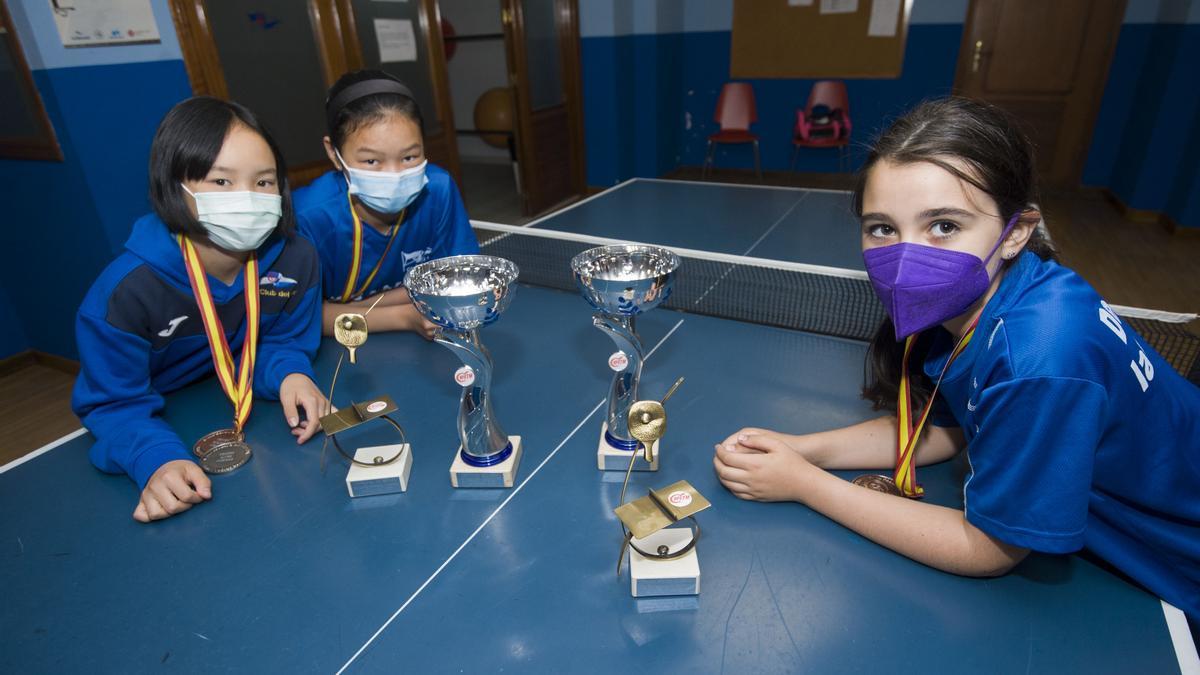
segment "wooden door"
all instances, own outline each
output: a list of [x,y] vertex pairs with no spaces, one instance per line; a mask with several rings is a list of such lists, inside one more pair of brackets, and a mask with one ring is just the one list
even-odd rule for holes
[[238,4],[213,0],[171,0],[171,9],[193,93],[237,101],[253,110],[267,126],[287,160],[292,187],[300,187],[331,168],[320,140],[325,134],[324,97],[330,83],[326,56],[317,37],[323,29],[317,0],[261,0],[250,11]]
[[[287,159],[292,187],[302,186],[331,168],[320,139],[327,133],[324,106],[327,90],[343,73],[364,67],[381,69],[396,75],[413,90],[424,115],[427,158],[459,177],[458,159],[440,30],[430,30],[439,23],[435,0],[415,0],[411,3],[383,3],[366,0],[259,0],[250,11],[240,3],[217,0],[171,0],[171,7],[193,93],[234,100],[249,106],[267,125]],[[383,61],[376,36],[378,19],[387,27],[406,21],[414,36],[412,47],[397,62]]]
[[[446,169],[461,184],[461,176],[442,34],[440,28],[440,14],[435,0],[415,0],[411,2],[380,2],[376,0],[335,0],[337,13],[340,38],[348,71],[365,68],[382,70],[397,77],[411,89],[424,119],[424,137],[426,157],[429,161]],[[387,56],[381,48],[379,39],[380,29],[398,25],[412,31],[415,43],[411,52],[397,57]]]
[[586,186],[583,139],[579,47],[578,9],[576,0],[503,0],[502,19],[505,31],[510,83],[514,94],[516,121],[516,148],[521,177],[523,210],[529,216],[583,196]]
[[985,100],[1011,112],[1022,121],[1037,150],[1038,170],[1046,186],[1071,187],[1078,186],[1124,13],[1125,0],[1057,0],[971,0],[954,85],[957,94]]

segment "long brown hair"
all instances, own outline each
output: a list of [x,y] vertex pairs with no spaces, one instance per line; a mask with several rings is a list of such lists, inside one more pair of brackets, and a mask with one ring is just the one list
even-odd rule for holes
[[[958,96],[925,101],[896,121],[875,140],[858,175],[852,202],[856,215],[861,216],[865,186],[871,169],[881,160],[897,164],[924,162],[936,165],[988,195],[996,202],[1002,220],[1029,209],[1038,201],[1033,148],[1016,119],[998,107]],[[896,342],[892,320],[885,319],[874,336],[867,357],[863,397],[872,402],[876,409],[896,407],[904,342]],[[923,405],[930,396],[932,385],[920,366],[928,352],[932,333],[919,338],[909,359],[913,405]],[[1053,247],[1040,227],[1035,229],[1024,247],[1045,260],[1058,259]]]

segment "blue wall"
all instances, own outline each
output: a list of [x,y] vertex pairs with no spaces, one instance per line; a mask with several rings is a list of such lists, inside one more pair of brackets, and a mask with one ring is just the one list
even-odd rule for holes
[[0,286],[0,338],[0,359],[13,355],[28,349],[28,341],[23,324],[4,287]]
[[[712,117],[721,86],[729,80],[732,0],[580,0],[585,121],[589,185],[608,186],[634,176],[658,176],[678,166],[702,164],[708,135],[718,128]],[[865,156],[861,146],[871,134],[920,99],[951,93],[968,0],[914,0],[902,76],[894,79],[863,79],[847,81],[855,130],[849,165],[854,166]],[[787,170],[792,150],[791,141],[795,110],[805,104],[814,79],[753,79],[759,121],[752,129],[759,134],[764,170]],[[799,171],[838,171],[838,152],[831,150],[802,150],[795,168]],[[719,146],[716,158],[718,166],[746,168],[753,166],[749,146]]]
[[76,359],[73,316],[88,288],[104,266],[120,252],[134,219],[148,211],[146,167],[150,143],[159,120],[173,104],[191,94],[166,0],[152,2],[162,40],[161,44],[65,49],[61,45],[46,1],[20,0],[8,3],[23,47],[64,156],[64,162],[0,160],[0,183],[5,206],[4,227],[0,229],[0,250],[7,252],[0,273],[0,313],[7,335],[0,339],[0,358],[30,348]]
[[1129,207],[1164,212],[1186,227],[1200,227],[1200,176],[1196,173],[1200,157],[1200,87],[1196,86],[1195,64],[1200,63],[1200,0],[1131,0],[1114,56],[1083,178],[1084,184],[1107,187]]

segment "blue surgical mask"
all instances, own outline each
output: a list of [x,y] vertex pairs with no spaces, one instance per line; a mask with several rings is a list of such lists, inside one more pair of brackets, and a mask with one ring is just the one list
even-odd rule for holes
[[390,172],[362,170],[350,167],[336,149],[335,154],[348,174],[347,178],[349,193],[355,196],[365,205],[380,213],[389,214],[399,213],[415,200],[428,182],[425,172],[427,161],[422,161],[419,165],[398,173]]
[[280,195],[250,191],[237,191],[193,192],[181,184],[184,190],[195,199],[197,219],[203,227],[212,243],[226,250],[244,252],[257,249],[274,231],[282,215],[282,199]]

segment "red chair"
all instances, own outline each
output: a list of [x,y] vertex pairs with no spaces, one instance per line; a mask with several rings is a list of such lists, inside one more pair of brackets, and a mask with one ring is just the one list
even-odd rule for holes
[[813,84],[805,109],[797,109],[793,138],[794,149],[789,167],[793,170],[800,147],[817,148],[837,147],[839,151],[839,170],[841,170],[850,138],[852,127],[848,98],[844,81],[824,80]]
[[757,121],[755,100],[753,90],[749,83],[726,83],[723,87],[717,103],[714,119],[720,126],[720,131],[709,136],[705,161],[702,170],[702,177],[706,177],[709,169],[713,166],[715,144],[724,143],[731,144],[752,143],[756,173],[761,182],[762,176],[760,161],[758,136],[749,131],[749,126]]

